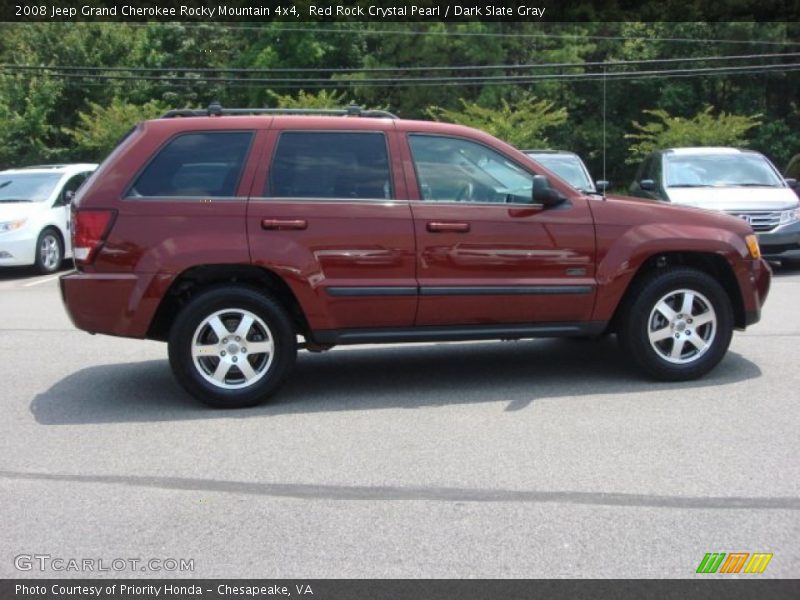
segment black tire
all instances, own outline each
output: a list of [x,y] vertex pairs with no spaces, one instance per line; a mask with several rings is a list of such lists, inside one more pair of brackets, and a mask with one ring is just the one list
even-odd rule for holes
[[785,269],[790,270],[800,269],[800,258],[784,258],[780,260],[781,267]]
[[36,245],[35,260],[34,266],[39,273],[44,274],[51,274],[57,272],[60,268],[63,261],[64,251],[64,244],[60,234],[55,228],[46,228],[39,234]]
[[[180,312],[170,332],[168,343],[170,365],[180,384],[197,399],[215,408],[240,408],[254,406],[264,402],[282,386],[294,365],[297,351],[296,335],[291,321],[282,305],[270,296],[247,286],[212,288],[195,296]],[[221,324],[224,328],[222,335],[228,336],[221,339],[215,334]],[[245,317],[255,319],[251,326],[245,323]],[[202,356],[193,357],[193,352],[203,352]],[[244,336],[236,336],[246,328]]]
[[[681,381],[695,379],[706,374],[720,362],[729,347],[733,329],[733,312],[730,299],[723,287],[706,273],[692,268],[677,267],[659,270],[644,277],[629,292],[619,314],[619,340],[627,358],[648,375],[656,379],[667,381]],[[688,316],[680,311],[689,295],[695,298]],[[669,311],[670,307],[676,309],[674,319],[668,320],[660,310]],[[713,321],[697,324],[714,317]],[[650,341],[651,331],[656,341]],[[657,339],[668,334],[664,339]]]

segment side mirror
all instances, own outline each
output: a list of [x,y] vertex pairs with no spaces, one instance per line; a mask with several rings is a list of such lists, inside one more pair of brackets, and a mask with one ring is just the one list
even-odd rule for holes
[[610,186],[610,182],[606,180],[597,180],[595,183],[596,189],[600,192],[605,192]]
[[650,179],[644,179],[639,182],[639,186],[641,190],[646,191],[655,191],[655,184],[654,180]]
[[551,188],[549,181],[546,176],[540,175],[535,175],[533,179],[532,194],[532,202],[536,204],[540,204],[547,208],[560,204],[566,200],[557,190]]
[[797,189],[798,185],[798,183],[797,179],[793,178],[786,178],[785,181],[788,186],[793,189]]
[[63,197],[63,204],[67,205],[71,204],[75,196],[75,191],[69,190],[64,192]]

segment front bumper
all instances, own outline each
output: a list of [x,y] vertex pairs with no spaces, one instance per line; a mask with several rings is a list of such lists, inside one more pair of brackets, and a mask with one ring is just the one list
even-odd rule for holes
[[800,221],[779,227],[770,232],[762,233],[758,233],[759,244],[763,256],[769,259],[792,258],[800,258]]
[[762,259],[748,261],[750,267],[738,272],[739,284],[743,297],[745,313],[744,328],[760,321],[761,310],[770,290],[772,271],[766,260]]
[[32,237],[30,232],[24,231],[0,234],[0,267],[5,266],[25,266],[35,264],[36,244],[36,238]]
[[156,311],[173,277],[169,276],[150,274],[88,273],[74,271],[60,277],[60,286],[62,298],[66,310],[75,327],[93,333],[99,333],[124,337],[145,338]]

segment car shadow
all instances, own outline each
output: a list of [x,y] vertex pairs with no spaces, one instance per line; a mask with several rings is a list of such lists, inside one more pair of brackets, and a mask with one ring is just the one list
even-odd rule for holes
[[759,367],[735,352],[729,352],[717,368],[701,380],[676,383],[654,382],[642,377],[624,358],[613,337],[599,341],[545,340],[506,342],[343,348],[324,354],[299,353],[297,365],[287,384],[271,402],[254,408],[235,410],[217,410],[205,407],[183,391],[172,376],[167,360],[88,367],[67,377],[33,399],[29,409],[38,423],[46,425],[162,421],[217,418],[242,418],[302,413],[395,408],[415,408],[445,405],[494,402],[505,411],[524,410],[541,398],[562,398],[571,401],[578,397],[599,394],[637,395],[656,390],[683,390],[733,383],[761,376]]
[[[32,266],[10,266],[6,267],[0,267],[0,281],[11,280],[22,280],[31,279],[45,276]],[[73,268],[73,263],[71,259],[65,259],[58,271],[50,275],[59,275],[65,273]]]
[[772,270],[775,277],[782,277],[795,276],[800,274],[800,262],[791,264],[785,263],[777,264],[771,263]]
[[40,276],[41,275],[33,266],[16,266],[12,267],[4,267],[0,268],[0,281],[4,280],[21,279],[27,279]]

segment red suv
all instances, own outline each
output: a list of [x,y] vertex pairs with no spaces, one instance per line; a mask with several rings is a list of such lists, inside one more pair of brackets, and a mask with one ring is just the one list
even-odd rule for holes
[[482,132],[456,125],[398,119],[387,113],[354,109],[310,115],[296,111],[232,109],[212,105],[207,111],[175,111],[134,128],[77,194],[72,215],[76,270],[60,278],[63,298],[74,325],[89,332],[167,341],[171,366],[180,383],[198,399],[218,407],[250,406],[265,400],[285,382],[300,347],[314,352],[342,344],[588,336],[616,331],[627,356],[650,376],[665,380],[695,379],[712,369],[726,353],[733,331],[757,322],[772,276],[749,225],[739,219],[708,211],[581,193],[514,148]]

